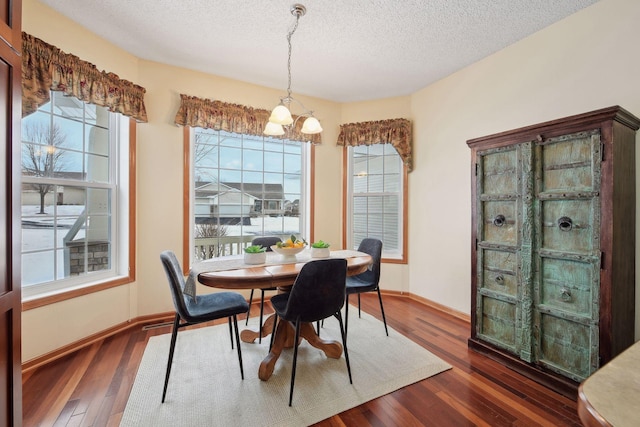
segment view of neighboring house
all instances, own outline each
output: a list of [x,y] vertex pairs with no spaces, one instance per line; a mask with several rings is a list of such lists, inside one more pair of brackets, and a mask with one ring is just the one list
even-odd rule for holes
[[198,182],[195,191],[195,214],[197,223],[215,223],[219,220],[221,224],[239,224],[250,225],[250,217],[259,215],[282,216],[286,213],[297,212],[297,201],[284,201],[283,185],[279,184],[267,184],[257,183],[253,184],[224,182]]

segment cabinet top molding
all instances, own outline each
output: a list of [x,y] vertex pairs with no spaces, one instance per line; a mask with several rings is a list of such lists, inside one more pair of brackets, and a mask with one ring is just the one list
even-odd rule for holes
[[472,148],[491,139],[493,145],[499,145],[511,143],[537,140],[541,141],[549,137],[571,132],[573,128],[578,128],[583,129],[588,126],[598,127],[603,122],[614,120],[634,130],[640,129],[640,119],[635,116],[620,106],[611,106],[611,107],[600,109],[585,113],[545,122],[468,140],[467,145]]

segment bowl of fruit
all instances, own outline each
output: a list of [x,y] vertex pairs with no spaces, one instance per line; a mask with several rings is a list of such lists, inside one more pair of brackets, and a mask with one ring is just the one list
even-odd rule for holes
[[307,242],[303,239],[298,239],[295,235],[291,235],[289,239],[271,246],[272,251],[280,255],[286,260],[295,260],[296,255],[304,250],[307,244]]

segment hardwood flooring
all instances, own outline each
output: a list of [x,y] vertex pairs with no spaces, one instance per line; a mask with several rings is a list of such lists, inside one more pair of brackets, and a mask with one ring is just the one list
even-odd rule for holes
[[[467,348],[470,327],[468,323],[415,301],[399,296],[383,295],[388,325],[452,365],[452,369],[334,416],[317,424],[322,427],[359,426],[580,426],[576,402],[552,391],[522,376],[500,364]],[[170,325],[146,330],[141,328],[122,332],[51,363],[23,374],[23,426],[118,426],[128,398],[147,340],[152,336],[170,332]],[[366,294],[362,296],[362,309],[380,318],[376,294]],[[259,307],[254,304],[251,315],[257,315]]]

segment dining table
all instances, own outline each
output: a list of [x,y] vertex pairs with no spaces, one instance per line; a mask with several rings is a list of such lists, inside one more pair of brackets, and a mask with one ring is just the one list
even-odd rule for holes
[[[319,259],[312,258],[309,250],[305,250],[293,257],[284,257],[273,252],[268,252],[265,263],[257,265],[245,264],[243,255],[234,255],[218,257],[195,263],[191,267],[187,281],[193,284],[197,281],[205,286],[230,290],[277,288],[279,292],[288,292],[305,263]],[[259,366],[258,377],[265,382],[271,377],[277,361],[283,349],[293,347],[295,335],[293,326],[288,322],[278,322],[277,327],[270,350]],[[311,323],[302,323],[300,333],[301,339],[305,339],[310,345],[323,351],[327,357],[338,359],[342,354],[342,344],[338,341],[321,339]],[[329,258],[342,258],[347,260],[347,275],[357,275],[367,270],[372,262],[372,257],[365,253],[352,250],[331,250]],[[265,337],[272,333],[276,316],[272,313],[265,321],[260,330],[244,329],[239,336],[244,343],[252,343],[260,336]]]

